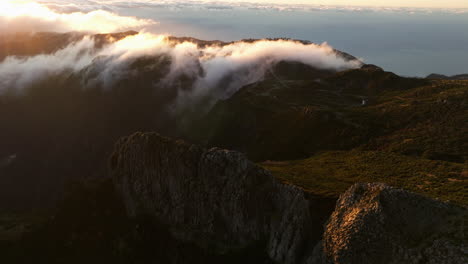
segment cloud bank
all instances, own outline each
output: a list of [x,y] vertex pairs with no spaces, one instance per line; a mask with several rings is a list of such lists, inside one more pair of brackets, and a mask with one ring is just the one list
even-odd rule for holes
[[91,64],[94,55],[92,52],[94,46],[94,42],[90,37],[85,37],[79,42],[71,44],[65,48],[51,55],[40,55],[24,58],[14,57],[10,56],[0,63],[0,93],[7,91],[15,91],[20,90],[32,84],[37,81],[52,75],[59,74],[64,71],[70,70],[76,72]]
[[96,48],[95,40],[88,36],[77,42],[71,44],[53,54],[46,54],[29,57],[7,57],[0,65],[0,93],[10,91],[19,92],[33,83],[43,78],[56,74],[67,72],[78,74],[99,64],[99,70],[93,75],[82,75],[83,82],[111,89],[114,83],[132,74],[131,64],[141,58],[154,58],[161,57],[168,58],[170,62],[169,69],[159,84],[148,83],[149,86],[164,86],[170,89],[180,89],[175,83],[181,76],[192,80],[190,89],[181,89],[178,105],[184,105],[203,97],[209,96],[216,100],[228,97],[234,93],[243,86],[261,80],[273,65],[281,61],[299,62],[318,69],[341,70],[360,67],[362,63],[357,60],[349,60],[338,54],[326,43],[320,45],[310,44],[289,40],[265,40],[205,45],[199,45],[192,41],[177,41],[166,36],[147,33],[139,33],[111,43],[100,48]]
[[[109,89],[120,80],[136,74],[131,67],[132,63],[142,58],[166,58],[169,62],[168,71],[158,83],[149,83],[147,85],[179,90],[176,106],[183,107],[203,98],[211,97],[211,102],[229,97],[243,86],[262,80],[275,64],[282,61],[299,62],[318,69],[341,70],[360,67],[361,61],[349,60],[338,54],[326,43],[320,45],[288,40],[267,40],[201,45],[195,41],[177,41],[166,36],[144,32],[117,40],[112,40],[104,46],[99,45],[91,35],[74,42],[52,54],[42,54],[26,57],[9,56],[0,62],[0,94],[7,92],[20,93],[36,82],[58,74],[67,73],[79,75],[85,87],[102,87]],[[157,22],[150,20],[118,15],[116,9],[125,7],[164,6],[201,6],[214,9],[231,8],[235,6],[253,8],[250,3],[233,4],[192,1],[184,3],[177,1],[55,1],[29,1],[7,0],[0,3],[0,32],[7,33],[22,31],[32,32],[43,31],[65,32],[74,31],[102,33],[144,28]],[[162,71],[156,65],[153,71]],[[181,79],[188,80],[181,84]]]
[[[0,3],[0,33],[30,32],[49,31],[59,32],[80,31],[96,33],[103,33],[134,29],[140,29],[147,26],[156,24],[157,22],[147,19],[142,19],[134,17],[122,16],[110,11],[100,9],[96,10],[96,3],[87,3],[93,6],[92,11],[86,12],[76,7],[74,12],[62,13],[47,6],[47,4],[31,1],[3,0]],[[65,8],[65,4],[72,8],[72,4],[61,3],[61,6]]]

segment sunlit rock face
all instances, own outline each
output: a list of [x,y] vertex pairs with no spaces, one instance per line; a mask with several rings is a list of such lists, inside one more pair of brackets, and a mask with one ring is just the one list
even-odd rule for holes
[[167,225],[173,235],[179,240],[194,243],[201,247],[210,249],[220,253],[247,248],[253,245],[263,244],[266,256],[279,263],[304,263],[311,256],[314,246],[319,239],[322,223],[319,216],[324,214],[319,208],[317,199],[306,199],[306,194],[299,188],[281,183],[264,170],[255,165],[238,152],[216,149],[206,149],[180,141],[164,138],[154,133],[148,134],[137,133],[120,141],[117,145],[111,160],[111,169],[116,186],[123,197],[129,214],[133,216],[150,215],[156,221]]
[[[381,184],[356,184],[341,196],[333,213],[322,208],[331,201],[311,197],[299,188],[280,182],[265,171],[249,161],[241,153],[214,148],[210,149],[162,137],[155,133],[137,133],[119,141],[110,161],[110,167],[116,187],[123,199],[130,216],[150,216],[156,224],[163,223],[177,240],[192,243],[202,248],[222,254],[255,246],[276,263],[338,264],[389,263],[466,263],[466,246],[464,242],[464,222],[467,216],[466,209]],[[323,232],[322,228],[325,217],[331,214]]]
[[460,264],[468,262],[467,253],[465,222],[468,216],[466,208],[460,208],[399,189],[395,189],[383,184],[356,184],[341,196],[331,217],[326,227],[323,245],[325,259],[322,263],[349,264],[380,263],[435,263]]

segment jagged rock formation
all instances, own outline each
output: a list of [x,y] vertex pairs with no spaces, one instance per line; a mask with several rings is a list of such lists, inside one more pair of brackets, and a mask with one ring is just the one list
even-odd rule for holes
[[214,148],[206,149],[180,141],[174,141],[154,133],[145,134],[137,133],[120,141],[111,159],[111,169],[117,188],[123,196],[127,209],[131,215],[150,215],[157,221],[167,225],[175,237],[183,241],[192,242],[203,248],[209,248],[221,253],[236,249],[246,248],[255,244],[264,243],[266,252],[271,259],[280,263],[302,263],[311,255],[315,243],[321,236],[316,230],[321,228],[318,209],[314,216],[308,208],[320,208],[311,200],[307,200],[303,191],[296,187],[280,183],[267,172],[246,159],[243,154]]
[[260,244],[264,245],[266,255],[278,263],[336,264],[399,263],[466,263],[466,252],[464,222],[467,215],[466,209],[440,202],[382,184],[356,184],[341,196],[326,226],[323,241],[319,242],[324,211],[319,201],[312,199],[301,189],[279,182],[266,171],[256,166],[239,153],[215,148],[209,149],[162,137],[155,133],[137,133],[118,142],[110,165],[116,187],[122,197],[130,216],[146,215],[152,217],[156,223],[166,225],[174,237],[181,241],[194,243],[203,248],[213,250],[220,254]]
[[323,263],[343,264],[388,263],[410,263],[457,264],[468,263],[465,222],[467,218],[467,210],[444,203],[436,201],[399,189],[395,189],[382,184],[356,184],[341,196],[331,217],[326,227],[323,246],[327,261]]

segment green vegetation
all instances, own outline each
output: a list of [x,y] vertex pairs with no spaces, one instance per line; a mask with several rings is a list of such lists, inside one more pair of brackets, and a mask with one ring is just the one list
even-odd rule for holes
[[279,78],[272,78],[243,88],[229,99],[220,102],[189,132],[198,131],[200,135],[195,135],[195,141],[225,148],[238,150],[247,154],[254,161],[275,160],[290,160],[307,158],[321,151],[348,150],[359,148],[363,150],[388,151],[411,156],[462,163],[467,160],[468,138],[468,81],[429,80],[404,78],[376,69],[363,69],[346,71],[334,74],[311,73],[308,78],[298,79],[285,73]]
[[415,88],[402,92],[392,92],[380,97],[378,102],[374,105],[361,110],[374,115],[374,119],[378,127],[385,127],[388,132],[371,139],[362,149],[391,151],[407,155],[418,156],[436,160],[443,160],[462,163],[468,159],[468,81],[434,81],[427,85]]
[[274,162],[268,161],[259,164],[281,180],[299,186],[312,193],[320,196],[337,197],[353,184],[357,182],[383,182],[393,186],[410,190],[434,198],[451,201],[463,205],[468,206],[468,168],[466,164],[462,164],[411,157],[389,152],[377,151],[364,151],[355,150],[351,151],[337,151],[325,152],[303,160]]
[[330,75],[319,74],[317,79],[310,78],[296,79],[287,74],[281,75],[281,79],[270,79],[245,87],[229,99],[218,103],[201,124],[202,138],[209,144],[242,151],[282,180],[301,187],[316,195],[336,198],[355,182],[383,182],[435,198],[452,201],[458,204],[468,205],[468,151],[468,81],[456,80],[431,80],[404,78],[371,67],[364,69],[346,71]]
[[199,131],[198,140],[208,144],[241,151],[254,161],[303,159],[324,151],[349,150],[355,149],[392,152],[410,156],[461,163],[465,162],[468,158],[468,81],[430,80],[403,78],[391,73],[375,70],[351,70],[312,80],[290,80],[287,76],[280,80],[271,79],[245,87],[229,99],[219,102],[207,116],[192,131]]

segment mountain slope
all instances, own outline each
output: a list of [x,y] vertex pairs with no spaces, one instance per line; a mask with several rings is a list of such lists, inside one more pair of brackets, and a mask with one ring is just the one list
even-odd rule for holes
[[403,188],[436,199],[453,202],[464,206],[468,206],[467,188],[468,184],[467,173],[467,166],[463,164],[441,161],[437,161],[403,155],[397,153],[382,151],[371,151],[354,150],[350,151],[333,151],[323,152],[303,160],[283,161],[268,161],[258,164],[268,170],[277,178],[300,187],[313,194],[327,197],[336,198],[352,185],[361,182],[382,182],[394,187]]
[[[116,140],[137,131],[156,131],[164,135],[191,137],[192,133],[184,130],[192,120],[202,118],[218,93],[223,95],[228,86],[248,70],[235,71],[225,74],[209,94],[182,104],[187,110],[173,110],[182,102],[181,97],[192,92],[197,78],[206,74],[199,64],[193,65],[196,77],[181,74],[168,81],[168,75],[176,62],[167,54],[155,52],[156,55],[135,56],[121,65],[110,63],[116,56],[99,56],[91,60],[90,64],[80,70],[60,69],[45,72],[20,87],[16,87],[19,81],[8,69],[9,64],[2,60],[2,73],[6,78],[1,80],[0,109],[0,146],[0,207],[6,210],[13,209],[28,210],[32,208],[52,207],[63,195],[63,186],[68,180],[107,177],[106,161]],[[47,54],[51,55],[68,44],[75,43],[85,36],[78,34],[38,33],[33,35],[11,36],[0,41],[0,58],[10,55],[19,57],[8,61],[21,65],[32,55]],[[322,76],[335,72],[335,70],[320,70],[300,63],[279,62],[277,74],[296,74],[300,76]],[[129,36],[133,36],[138,33],[132,31],[120,33],[89,36],[94,42],[91,52]],[[169,46],[189,40],[197,46],[226,45],[230,43],[183,38],[169,37]],[[27,67],[17,73],[27,80],[34,70]],[[64,57],[71,59],[85,57],[89,49]],[[339,51],[338,55],[348,60],[355,58]],[[267,79],[275,78],[270,75]],[[245,40],[252,42],[259,40]]]
[[438,74],[431,74],[426,77],[428,79],[434,79],[451,80],[468,80],[468,74],[461,74],[457,75],[449,76]]
[[467,143],[468,125],[463,121],[468,119],[468,81],[429,81],[421,79],[402,78],[374,67],[359,69],[319,76],[284,76],[270,79],[245,87],[229,99],[219,102],[206,117],[195,124],[193,131],[204,131],[197,135],[196,139],[207,144],[234,149],[247,153],[249,157],[257,161],[270,160],[288,160],[308,157],[320,151],[329,150],[349,150],[358,147],[367,150],[382,150],[400,153],[406,155],[463,163],[467,158]]

